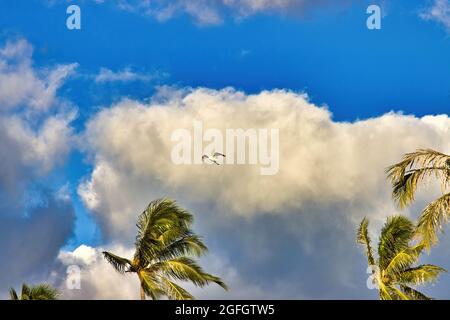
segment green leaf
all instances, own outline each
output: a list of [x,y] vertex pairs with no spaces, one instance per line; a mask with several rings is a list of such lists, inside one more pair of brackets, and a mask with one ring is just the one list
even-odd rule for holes
[[382,228],[378,247],[379,265],[382,270],[386,269],[392,259],[400,252],[409,248],[409,243],[412,239],[414,234],[414,224],[407,218],[403,216],[393,216],[388,218],[386,223]]
[[22,286],[21,296],[19,297],[16,291],[11,287],[9,291],[11,300],[56,300],[59,296],[58,290],[47,284],[40,284],[33,286],[28,286],[25,282]]
[[426,264],[415,267],[404,270],[399,278],[403,283],[413,285],[419,285],[434,282],[440,274],[447,271],[444,269],[434,265]]
[[436,200],[427,205],[427,207],[423,210],[419,220],[417,228],[417,232],[422,238],[423,242],[428,249],[433,245],[438,243],[437,231],[438,232],[443,230],[443,225],[449,221],[450,217],[450,193],[449,193],[442,196]]
[[116,271],[123,274],[124,273],[130,268],[132,264],[131,261],[125,258],[118,256],[106,251],[105,251],[103,252],[102,252],[105,259],[114,267]]
[[159,239],[163,234],[170,230],[188,231],[193,219],[193,215],[178,206],[175,201],[168,199],[160,199],[151,202],[143,213],[139,216],[137,226],[138,230],[138,234],[135,241],[136,251],[135,257],[146,264],[157,258],[157,254],[161,247],[161,243]]
[[416,290],[408,286],[404,285],[402,285],[401,288],[404,293],[411,299],[409,300],[431,300],[433,299]]
[[194,298],[190,293],[185,290],[185,289],[171,281],[165,278],[161,278],[165,288],[165,291],[169,299],[174,300],[193,300]]
[[158,278],[154,273],[145,271],[146,270],[141,270],[138,272],[138,276],[140,280],[141,286],[147,296],[151,297],[154,301],[158,299],[162,296],[166,294],[166,293],[163,288],[162,288]]
[[430,178],[435,177],[441,181],[443,188],[447,187],[450,182],[450,172],[448,164],[450,160],[450,156],[430,149],[420,149],[415,152],[406,154],[402,161],[392,166],[387,169],[388,178],[391,182],[393,187],[393,197],[402,209],[414,201],[414,197],[419,184],[424,182]]
[[219,278],[204,272],[200,266],[193,260],[185,257],[180,257],[173,259],[164,261],[157,263],[151,266],[148,270],[152,272],[161,272],[167,276],[180,280],[185,281],[189,281],[198,286],[202,287],[212,282],[216,283],[225,289],[227,288],[223,281]]
[[9,291],[10,296],[10,300],[19,300],[19,298],[16,291],[12,288],[10,288]]
[[368,263],[371,267],[371,265],[375,265],[375,260],[373,256],[373,251],[371,246],[371,242],[370,238],[368,234],[368,228],[369,222],[367,218],[364,218],[361,222],[357,232],[357,243],[361,244],[366,246],[366,254],[368,259]]
[[385,269],[385,273],[390,276],[394,276],[401,273],[406,269],[410,267],[412,264],[417,262],[421,253],[422,253],[424,246],[422,243],[413,247],[410,247],[401,251],[390,261],[388,265]]

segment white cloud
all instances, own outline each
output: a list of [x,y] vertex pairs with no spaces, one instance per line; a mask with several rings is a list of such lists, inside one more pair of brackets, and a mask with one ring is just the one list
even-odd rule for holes
[[22,39],[14,42],[10,41],[0,50],[0,133],[0,148],[10,151],[4,153],[3,164],[0,168],[0,185],[10,190],[20,184],[21,177],[25,179],[24,172],[29,171],[26,176],[33,175],[33,177],[43,175],[62,162],[72,147],[72,129],[70,125],[76,116],[74,109],[63,99],[57,97],[56,92],[68,75],[72,73],[77,64],[59,65],[52,68],[37,69],[33,67],[32,53],[33,49],[30,43]]
[[99,73],[95,76],[95,80],[97,83],[116,82],[126,82],[141,81],[146,82],[160,76],[156,75],[144,74],[134,71],[130,68],[125,68],[116,72],[113,71],[107,68],[101,68]]
[[[58,258],[58,262],[62,265],[57,269],[53,270],[50,280],[58,285],[62,294],[62,299],[95,299],[99,300],[108,299],[117,299],[124,300],[140,298],[140,286],[138,278],[135,274],[127,274],[123,275],[116,272],[110,264],[103,258],[102,251],[106,250],[127,258],[132,258],[134,251],[119,245],[110,246],[105,249],[101,247],[95,248],[84,245],[81,245],[73,251],[60,251]],[[218,274],[225,279],[231,290],[224,295],[225,291],[220,287],[216,285],[211,285],[205,288],[200,288],[188,283],[181,282],[180,284],[194,295],[197,299],[218,299],[222,298],[233,299],[244,299],[250,297],[257,299],[262,299],[267,296],[265,292],[255,284],[247,282],[240,277],[238,273],[229,263],[225,263],[217,257],[215,257],[202,264],[207,271]],[[67,268],[74,265],[78,266],[81,271],[80,277],[81,281],[81,285],[79,290],[69,289],[66,284],[67,279],[66,272]]]
[[[102,253],[105,249],[101,248],[93,248],[85,245],[81,245],[73,251],[61,251],[58,257],[58,261],[61,265],[58,269],[54,270],[50,279],[57,283],[62,293],[62,299],[139,299],[139,279],[134,275],[128,274],[122,275],[115,271],[111,265],[103,258]],[[69,289],[66,283],[67,279],[67,268],[73,265],[77,266],[81,269],[80,280],[80,289]],[[126,257],[131,257],[132,251],[121,246],[110,246],[107,250]]]
[[[447,152],[450,148],[448,137],[450,118],[446,115],[418,117],[396,113],[389,113],[379,117],[351,122],[335,122],[327,108],[311,104],[306,95],[282,90],[273,90],[250,95],[232,89],[212,90],[203,88],[176,90],[164,88],[147,104],[126,100],[101,111],[88,122],[84,140],[93,168],[91,176],[79,186],[79,193],[86,207],[92,211],[101,226],[106,243],[113,241],[130,247],[134,238],[136,217],[150,200],[165,196],[177,199],[181,205],[195,212],[197,230],[206,240],[212,252],[206,266],[237,288],[227,293],[212,287],[203,291],[189,287],[198,297],[279,298],[370,298],[372,292],[365,291],[364,258],[354,243],[355,228],[363,216],[370,216],[374,232],[387,216],[398,212],[391,199],[390,188],[385,175],[385,168],[399,160],[404,153],[420,148],[433,148]],[[198,165],[176,165],[171,162],[172,132],[180,128],[191,129],[194,120],[202,121],[205,128],[280,128],[280,169],[276,176],[260,176],[259,166],[245,165],[206,166]],[[417,212],[424,203],[424,196],[419,194],[417,206],[410,211]]]
[[1,49],[0,50],[0,56],[4,59],[13,59],[24,60],[28,62],[32,55],[33,51],[33,49],[30,43],[24,39],[20,39],[14,42],[7,42],[5,46]]
[[33,49],[30,43],[23,39],[12,42],[10,40],[0,51],[0,111],[18,107],[25,106],[39,112],[46,111],[57,103],[56,92],[67,77],[74,73],[77,63],[62,65],[58,65],[50,69],[34,69],[32,58]]
[[65,265],[72,265],[77,264],[82,265],[90,265],[96,262],[97,258],[101,251],[95,249],[86,245],[82,244],[73,251],[61,251],[58,256],[58,260],[59,260]]
[[447,0],[434,0],[433,5],[420,13],[420,17],[425,20],[434,21],[444,26],[448,30],[450,30],[450,2]]
[[[91,178],[79,186],[79,192],[86,205],[105,223],[107,231],[119,234],[133,227],[133,218],[151,198],[165,194],[180,194],[191,203],[212,203],[230,214],[247,215],[270,212],[275,213],[295,208],[300,209],[313,203],[323,207],[345,202],[349,207],[348,215],[359,218],[366,213],[349,210],[355,202],[366,205],[383,216],[395,210],[390,200],[388,187],[384,172],[385,168],[399,159],[403,153],[422,147],[433,147],[446,151],[449,147],[447,136],[450,121],[447,116],[431,116],[420,118],[392,113],[376,118],[350,123],[334,122],[328,109],[311,104],[304,95],[275,90],[254,95],[249,95],[229,89],[219,90],[197,89],[181,97],[174,92],[174,98],[162,103],[147,105],[127,100],[100,112],[87,125],[86,138],[88,149],[94,157],[94,167]],[[175,165],[170,161],[173,144],[170,133],[179,128],[191,129],[193,120],[203,121],[205,127],[223,130],[227,128],[280,128],[280,169],[276,176],[260,177],[257,166],[241,165],[216,167],[196,165]]]
[[29,164],[39,165],[42,169],[44,173],[53,168],[56,164],[61,164],[72,147],[72,129],[69,124],[74,120],[74,113],[62,114],[46,118],[41,126],[36,130],[31,127],[24,119],[18,116],[0,117],[0,126],[5,128],[5,135],[22,149],[22,163]]
[[57,96],[57,90],[74,70],[77,64],[62,65],[38,69],[33,66],[32,45],[23,39],[16,41],[9,41],[0,50],[0,153],[2,157],[0,167],[0,250],[8,259],[8,263],[0,265],[0,286],[2,290],[26,280],[41,277],[47,273],[61,247],[72,234],[74,223],[74,212],[69,198],[53,192],[54,186],[45,181],[47,174],[51,174],[58,165],[62,164],[72,147],[73,135],[71,124],[76,114],[71,108],[68,102]]

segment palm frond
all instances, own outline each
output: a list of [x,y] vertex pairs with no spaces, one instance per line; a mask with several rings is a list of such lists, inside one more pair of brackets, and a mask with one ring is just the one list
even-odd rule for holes
[[385,273],[390,276],[394,276],[402,272],[413,264],[418,261],[420,254],[423,249],[423,245],[419,245],[412,248],[408,248],[401,251],[395,256],[390,261],[385,270]]
[[136,249],[136,255],[140,260],[148,263],[152,261],[161,247],[161,242],[157,240],[166,232],[173,229],[184,230],[188,230],[193,220],[192,214],[178,206],[175,201],[168,199],[160,199],[151,202],[143,213],[138,218],[137,226],[138,232],[135,243]]
[[173,259],[164,261],[156,263],[147,269],[150,272],[160,272],[164,274],[169,277],[179,280],[185,281],[189,281],[197,286],[202,287],[212,282],[213,282],[225,289],[227,289],[227,287],[221,279],[210,274],[204,272],[200,266],[193,260],[186,257],[181,257]]
[[30,300],[31,298],[31,289],[27,284],[23,283],[22,285],[21,294],[20,300]]
[[115,269],[117,271],[122,274],[125,273],[132,264],[131,261],[125,258],[118,256],[106,251],[102,252],[104,257]]
[[177,239],[170,239],[174,242],[170,242],[166,240],[162,242],[166,244],[162,246],[157,253],[157,260],[162,261],[168,259],[172,259],[181,256],[195,256],[197,257],[207,252],[207,248],[200,237],[194,234],[190,231],[186,231]]
[[164,286],[166,295],[167,295],[169,299],[174,300],[193,300],[194,298],[190,293],[180,286],[169,280],[163,277],[161,281]]
[[389,291],[385,284],[381,281],[378,281],[379,289],[379,294],[380,300],[393,300],[392,293],[390,292]]
[[157,300],[166,293],[163,288],[162,288],[158,278],[154,273],[145,271],[146,270],[141,270],[138,274],[141,286],[147,296],[151,297],[153,300]]
[[192,233],[189,228],[184,227],[178,228],[180,227],[171,227],[160,234],[158,238],[155,240],[157,240],[163,245],[167,245],[171,243],[184,236],[186,236]]
[[392,259],[400,252],[409,248],[409,244],[413,237],[414,233],[414,224],[407,217],[401,216],[393,216],[388,218],[381,231],[379,243],[378,247],[379,265],[382,270],[386,269]]
[[19,298],[17,292],[12,288],[10,288],[9,291],[10,296],[10,300],[19,300]]
[[[411,244],[416,233],[417,232],[412,221],[406,217],[402,216],[392,216],[387,218],[379,237],[377,266],[380,272],[375,273],[379,294],[380,300],[408,300],[429,299],[429,298],[411,287],[431,282],[437,279],[440,274],[447,271],[440,267],[429,264],[414,266],[427,245],[422,241],[415,245]],[[372,252],[368,235],[368,221],[365,217],[360,224],[357,234],[357,242],[366,245],[369,264],[374,265],[371,261],[375,260]]]
[[391,260],[385,270],[386,274],[394,276],[399,273],[408,268],[415,262],[416,262],[418,258],[419,257],[415,255],[410,253],[409,250],[402,250]]
[[227,290],[229,289],[227,285],[225,283],[221,278],[208,273],[203,272],[203,274],[202,274],[205,280],[209,283],[211,283],[211,282],[215,283],[221,287],[225,290]]
[[400,285],[401,289],[410,299],[411,300],[431,300],[433,299],[416,290],[410,287],[405,285]]
[[24,283],[22,287],[20,298],[16,291],[12,288],[9,289],[10,296],[10,300],[56,300],[60,294],[57,289],[54,288],[48,284],[41,284],[30,286]]
[[58,291],[58,290],[47,284],[40,284],[38,285],[32,286],[30,290],[30,299],[33,300],[56,300],[59,296],[60,295]]
[[368,229],[369,221],[367,218],[363,218],[358,229],[357,234],[357,243],[361,244],[366,246],[366,255],[368,259],[368,264],[371,265],[375,265],[375,260],[373,254],[373,250],[371,246],[371,240],[368,234]]
[[450,220],[450,193],[449,193],[442,196],[436,200],[427,205],[425,209],[423,210],[418,222],[417,232],[422,238],[423,242],[428,249],[433,245],[437,243],[438,241],[437,233],[443,229],[443,225]]
[[391,292],[391,294],[393,298],[393,300],[410,300],[410,299],[407,295],[394,285],[388,287]]
[[190,281],[196,285],[202,287],[211,283],[215,283],[227,290],[226,284],[218,277],[205,272],[201,268],[190,256],[197,257],[206,252],[207,248],[200,237],[193,233],[191,229],[193,218],[192,214],[178,206],[175,201],[168,199],[160,199],[151,202],[139,216],[136,224],[138,231],[135,242],[136,250],[132,261],[107,252],[103,252],[104,257],[119,273],[130,272],[137,272],[141,285],[141,297],[145,298],[143,293],[153,299],[157,299],[164,295],[172,299],[193,299],[192,295],[172,280]]
[[403,271],[399,277],[400,281],[405,284],[415,285],[419,285],[432,282],[436,280],[439,275],[444,272],[448,272],[446,270],[440,267],[433,265],[427,264],[423,264],[425,265],[420,265],[416,267],[407,269]]
[[440,180],[444,188],[450,184],[450,156],[430,149],[420,149],[415,152],[406,154],[402,161],[388,168],[387,171],[388,178],[391,182],[393,187],[393,197],[400,207],[403,208],[409,205],[414,199],[415,194],[420,183],[427,179],[434,177]]

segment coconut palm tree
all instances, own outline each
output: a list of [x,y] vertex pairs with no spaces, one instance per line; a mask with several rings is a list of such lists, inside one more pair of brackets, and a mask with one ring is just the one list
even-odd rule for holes
[[102,252],[105,258],[119,273],[135,273],[140,281],[140,294],[143,301],[147,295],[154,300],[164,296],[176,300],[182,300],[195,298],[188,292],[175,281],[189,281],[198,286],[202,287],[211,283],[215,283],[226,289],[226,285],[220,278],[204,272],[194,259],[207,251],[207,248],[200,238],[192,232],[191,227],[193,219],[192,214],[178,206],[174,201],[166,199],[159,199],[151,202],[139,217],[137,224],[138,231],[135,243],[135,253],[131,260],[116,255],[109,252]]
[[442,194],[439,198],[428,204],[422,212],[418,221],[416,233],[422,240],[427,249],[438,242],[437,232],[442,231],[443,225],[449,221],[450,217],[450,193],[447,191],[450,183],[450,156],[430,149],[422,149],[415,152],[406,154],[402,161],[392,166],[387,169],[388,178],[391,182],[393,187],[393,197],[401,209],[405,208],[413,202],[419,185],[427,182],[433,178],[440,180],[441,184]]
[[47,284],[40,284],[32,286],[28,286],[27,284],[23,284],[21,293],[20,298],[16,291],[11,287],[9,291],[10,295],[10,300],[55,300],[59,297],[59,292],[54,288]]
[[415,226],[409,219],[403,216],[394,216],[388,218],[381,231],[377,250],[378,258],[375,257],[368,231],[369,222],[367,218],[363,219],[357,231],[357,243],[364,245],[369,267],[372,271],[371,279],[378,290],[380,300],[427,300],[432,299],[412,287],[428,283],[437,279],[440,273],[447,271],[440,267],[431,264],[415,265],[418,261],[420,255],[424,248],[424,244],[413,245],[411,244],[414,234]]

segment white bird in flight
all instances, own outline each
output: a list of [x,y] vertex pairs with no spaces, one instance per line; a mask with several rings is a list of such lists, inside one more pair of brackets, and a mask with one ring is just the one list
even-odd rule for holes
[[226,157],[225,155],[221,153],[216,152],[209,156],[207,155],[203,155],[202,158],[203,163],[205,160],[206,159],[217,165],[220,165],[219,161],[218,163],[218,158],[219,156]]

